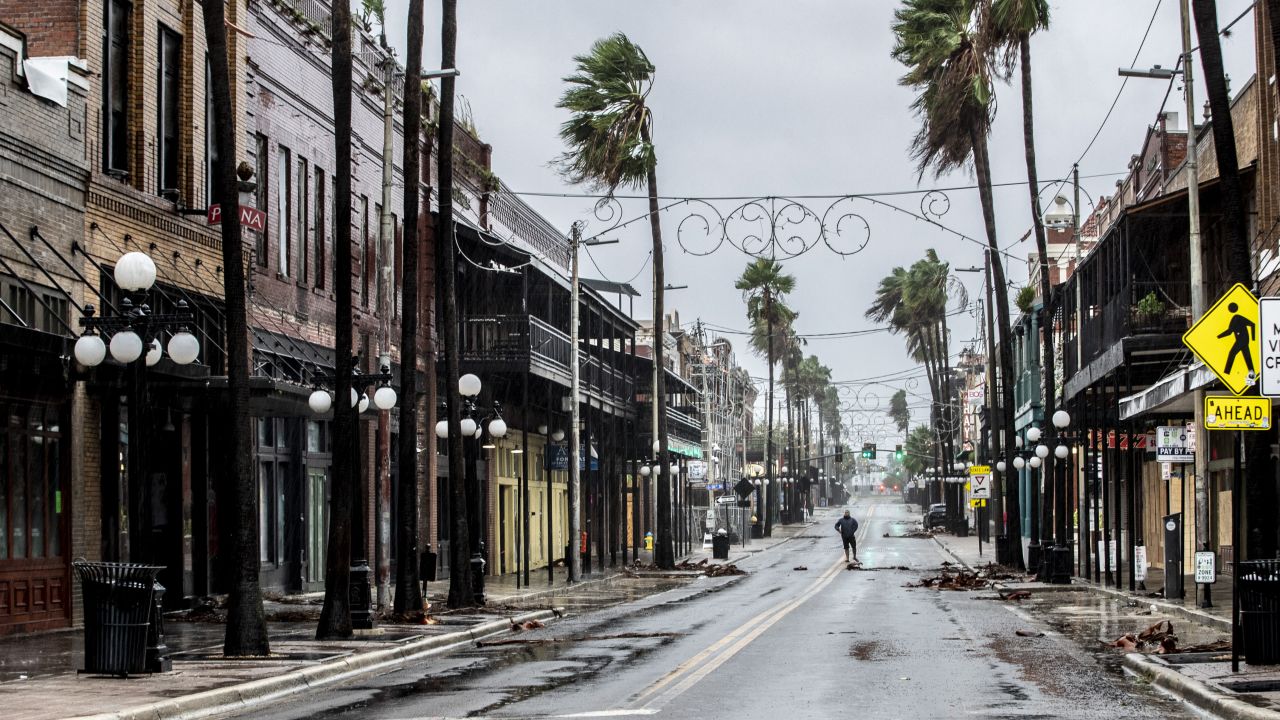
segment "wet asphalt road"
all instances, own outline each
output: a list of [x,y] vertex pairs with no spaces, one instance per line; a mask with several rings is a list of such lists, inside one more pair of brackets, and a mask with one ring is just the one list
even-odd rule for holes
[[[700,578],[686,586],[637,601],[566,619],[518,637],[559,642],[489,646],[426,660],[393,673],[322,691],[246,715],[271,720],[302,718],[518,718],[595,717],[732,718],[742,720],[789,718],[1197,718],[1191,710],[1143,686],[1020,608],[990,598],[992,594],[904,588],[946,560],[933,540],[884,537],[918,520],[897,499],[862,499],[853,510],[861,523],[860,558],[871,571],[847,571],[833,529],[836,510],[820,511],[819,522],[795,539],[755,555],[743,564],[752,574],[735,578]],[[1017,628],[1047,632],[1044,637],[1018,637]]]

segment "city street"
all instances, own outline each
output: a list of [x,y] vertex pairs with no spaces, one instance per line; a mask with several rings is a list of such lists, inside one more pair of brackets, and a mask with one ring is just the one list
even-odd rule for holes
[[[833,525],[838,510],[822,509],[806,532],[742,563],[749,576],[700,579],[686,586],[631,603],[558,621],[542,629],[406,667],[400,671],[254,711],[255,718],[504,718],[660,716],[675,718],[961,717],[1109,718],[1138,713],[1145,717],[1195,717],[1187,708],[1126,677],[1073,641],[988,592],[950,592],[904,587],[947,559],[933,540],[893,537],[919,519],[897,498],[863,498],[852,508],[860,523],[860,556],[868,570],[846,571]],[[1019,637],[1018,629],[1046,632],[1042,637]]]

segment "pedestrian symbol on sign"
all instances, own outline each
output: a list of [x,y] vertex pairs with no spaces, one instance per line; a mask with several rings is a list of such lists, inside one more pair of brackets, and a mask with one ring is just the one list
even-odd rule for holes
[[1183,342],[1207,367],[1211,369],[1233,394],[1242,395],[1257,381],[1259,347],[1257,342],[1259,310],[1258,299],[1242,284],[1236,283],[1183,335]]

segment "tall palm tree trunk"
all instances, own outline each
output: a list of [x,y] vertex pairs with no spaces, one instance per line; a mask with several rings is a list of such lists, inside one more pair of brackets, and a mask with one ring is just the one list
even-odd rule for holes
[[[475,603],[470,565],[472,529],[468,515],[468,489],[465,476],[464,439],[461,433],[462,402],[457,383],[460,373],[460,339],[455,262],[453,143],[454,125],[454,78],[441,78],[440,113],[437,132],[437,184],[439,195],[437,237],[439,261],[436,276],[441,280],[443,307],[441,322],[444,331],[446,407],[448,430],[449,505],[451,522],[450,539],[450,582],[447,604],[450,608],[468,607]],[[455,66],[456,42],[456,0],[442,0],[442,67],[451,68]]]
[[269,644],[259,582],[259,532],[256,507],[257,496],[251,462],[252,437],[249,408],[249,355],[242,233],[237,200],[239,194],[236,172],[236,129],[231,87],[225,8],[224,3],[204,3],[203,14],[210,64],[216,139],[221,151],[214,172],[223,207],[223,221],[221,226],[225,308],[227,327],[228,404],[227,410],[230,426],[224,449],[230,459],[231,476],[225,480],[232,511],[226,516],[232,540],[231,587],[223,650],[226,656],[269,655]]
[[[1024,153],[1027,167],[1029,200],[1039,261],[1038,278],[1042,303],[1040,314],[1043,386],[1043,415],[1046,420],[1051,420],[1056,408],[1056,387],[1053,344],[1054,298],[1050,283],[1049,258],[1039,196],[1039,187],[1034,135],[1032,76],[1030,45],[1030,34],[1022,33],[1019,37],[1020,67],[1022,98]],[[1040,504],[1040,524],[1042,540],[1047,540],[1052,534],[1052,514],[1054,505],[1050,498],[1059,490],[1050,482],[1046,482]],[[1058,542],[1065,542],[1065,538],[1059,537]]]
[[[661,474],[658,483],[657,543],[655,547],[655,564],[662,569],[671,569],[676,564],[672,530],[672,481],[668,452],[664,354],[665,320],[664,294],[665,286],[663,248],[655,161],[648,166],[647,181],[649,216],[652,237],[654,342],[654,356],[655,372],[653,401],[657,410],[656,432],[658,436]],[[651,147],[652,143],[649,127],[646,123],[642,128],[643,141]]]
[[[771,291],[766,286],[764,293],[767,341],[768,386],[766,404],[767,423],[765,460],[766,474],[766,482],[770,485],[774,485],[774,446],[773,437],[775,374],[775,350]],[[769,536],[772,530],[771,505],[768,500],[769,489],[767,485],[762,494],[766,499],[763,517],[759,519],[764,525],[764,535]]]
[[419,498],[419,469],[417,447],[419,428],[419,394],[417,384],[418,347],[418,281],[420,266],[418,229],[420,202],[422,110],[421,59],[424,36],[424,0],[408,0],[408,44],[405,75],[403,160],[405,184],[403,217],[404,223],[401,266],[402,270],[401,355],[398,465],[399,479],[397,493],[398,519],[395,612],[402,613],[422,609],[423,601],[418,573],[419,537],[418,532]]
[[[986,134],[980,130],[973,133],[974,163],[977,176],[985,229],[988,243],[997,313],[997,322],[1000,332],[998,348],[1002,407],[999,416],[1004,436],[1003,448],[1013,448],[1013,369],[1012,350],[1009,337],[1010,325],[1008,291],[996,231],[990,169]],[[1014,568],[1025,569],[1021,543],[1020,504],[1020,489],[1017,483],[1010,483],[1006,488],[1006,505],[1007,525]]]
[[353,358],[353,321],[351,268],[351,229],[352,111],[352,64],[350,7],[341,1],[332,6],[332,91],[334,107],[335,156],[335,226],[340,231],[334,240],[335,292],[335,389],[333,430],[334,439],[327,547],[324,603],[316,634],[317,639],[347,638],[352,635],[349,588],[356,475],[360,470],[354,451],[357,424],[356,409],[351,406]]

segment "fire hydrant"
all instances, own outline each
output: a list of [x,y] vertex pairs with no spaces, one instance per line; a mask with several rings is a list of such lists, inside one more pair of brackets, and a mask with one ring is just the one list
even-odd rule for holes
[[644,549],[651,552],[654,548],[654,540],[653,533],[650,531],[645,533],[644,540]]

